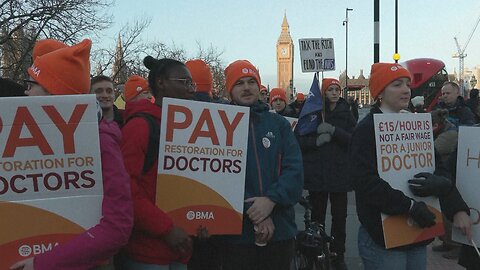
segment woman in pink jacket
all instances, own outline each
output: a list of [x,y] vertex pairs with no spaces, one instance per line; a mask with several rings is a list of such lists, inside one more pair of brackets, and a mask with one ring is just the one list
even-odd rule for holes
[[[16,263],[9,269],[40,270],[86,270],[107,263],[119,249],[127,243],[133,226],[133,209],[129,181],[129,176],[126,172],[119,144],[121,137],[120,129],[116,123],[102,120],[99,125],[104,197],[102,204],[102,218],[98,224],[67,242],[57,246],[50,251]],[[26,94],[31,96],[40,95],[54,95],[85,94],[89,92],[90,84],[89,56],[91,45],[91,40],[85,40],[78,44],[70,47],[65,47],[36,58],[33,65],[27,72],[31,76]],[[36,73],[35,70],[42,70]]]

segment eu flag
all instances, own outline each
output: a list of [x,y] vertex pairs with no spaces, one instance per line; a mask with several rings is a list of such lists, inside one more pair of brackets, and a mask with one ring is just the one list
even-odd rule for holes
[[296,126],[296,129],[299,135],[305,135],[310,133],[315,132],[318,125],[317,116],[317,112],[322,111],[323,104],[319,84],[318,73],[315,73],[310,90],[309,94],[308,94],[301,112],[300,113],[298,122]]

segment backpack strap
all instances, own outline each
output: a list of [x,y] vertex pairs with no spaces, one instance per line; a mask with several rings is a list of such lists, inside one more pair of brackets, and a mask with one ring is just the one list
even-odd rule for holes
[[155,118],[155,117],[150,114],[142,112],[137,113],[133,114],[127,119],[127,122],[133,118],[139,117],[145,120],[149,127],[149,139],[144,159],[144,165],[142,171],[143,176],[151,169],[158,158],[159,150],[159,145],[160,127]]

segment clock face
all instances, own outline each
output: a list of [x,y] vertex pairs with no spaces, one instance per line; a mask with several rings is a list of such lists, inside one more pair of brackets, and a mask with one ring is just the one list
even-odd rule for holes
[[287,55],[288,51],[287,48],[281,48],[281,53],[283,56]]

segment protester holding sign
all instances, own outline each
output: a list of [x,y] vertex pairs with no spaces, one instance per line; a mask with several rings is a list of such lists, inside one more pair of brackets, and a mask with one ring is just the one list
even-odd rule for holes
[[[371,95],[376,101],[371,111],[358,125],[352,137],[350,155],[351,171],[356,197],[357,212],[361,224],[358,236],[359,253],[366,269],[406,269],[410,270],[426,269],[426,246],[432,239],[418,243],[393,249],[386,249],[382,224],[381,214],[396,215],[407,215],[421,228],[433,226],[435,222],[435,216],[423,202],[417,202],[405,195],[402,191],[392,188],[384,179],[380,178],[377,166],[377,158],[374,125],[374,114],[403,112],[408,106],[410,98],[410,88],[411,74],[399,64],[377,63],[372,65],[369,87]],[[455,225],[469,236],[471,228],[471,222],[467,214],[468,207],[463,200],[457,190],[445,176],[449,175],[441,164],[440,159],[435,158],[435,174],[425,173],[417,174],[413,180],[409,180],[411,191],[418,196],[435,196],[439,197],[443,212],[449,219],[453,219]],[[401,235],[402,231],[396,232]]]
[[161,114],[161,109],[163,97],[168,97],[193,100],[195,88],[190,72],[184,64],[172,59],[155,59],[148,55],[144,60],[144,64],[149,70],[148,82],[156,103],[152,103],[146,99],[126,104],[126,123],[122,130],[123,135],[122,150],[127,170],[130,175],[134,205],[135,222],[133,232],[129,242],[124,251],[125,257],[124,269],[132,270],[151,269],[186,269],[186,264],[191,256],[192,246],[191,239],[183,229],[175,225],[167,214],[155,205],[156,188],[158,161],[159,137]]
[[325,121],[322,117],[321,110],[317,112],[317,129],[311,133],[297,137],[302,150],[305,176],[305,187],[309,192],[312,205],[312,219],[325,226],[326,212],[329,199],[331,206],[332,221],[331,234],[334,238],[333,242],[330,247],[331,251],[337,253],[333,263],[336,269],[347,269],[344,260],[346,233],[347,203],[347,192],[352,191],[352,185],[347,174],[347,153],[348,145],[356,123],[346,101],[340,97],[341,92],[339,80],[326,78],[322,82],[321,90],[325,107]]
[[225,70],[226,88],[229,92],[233,104],[250,107],[250,127],[248,131],[248,144],[245,185],[245,200],[242,235],[223,236],[224,243],[222,247],[223,253],[223,270],[240,269],[248,270],[257,269],[288,270],[294,253],[294,241],[297,231],[293,206],[298,202],[302,191],[303,183],[303,175],[301,153],[289,123],[285,118],[277,114],[270,113],[266,104],[259,101],[260,77],[256,68],[248,60],[237,60],[229,65]]
[[[20,262],[12,266],[11,269],[37,270],[68,269],[91,269],[99,265],[107,263],[118,250],[128,242],[133,223],[133,210],[128,175],[124,167],[119,145],[120,139],[120,130],[116,124],[101,121],[99,126],[100,132],[100,148],[102,167],[104,196],[102,203],[102,218],[98,224],[67,242],[56,246],[52,250]],[[46,53],[36,57],[34,63],[27,71],[30,76],[29,85],[26,94],[31,95],[63,95],[86,94],[90,91],[90,57],[91,41],[87,39],[74,46],[59,46],[43,52]]]

